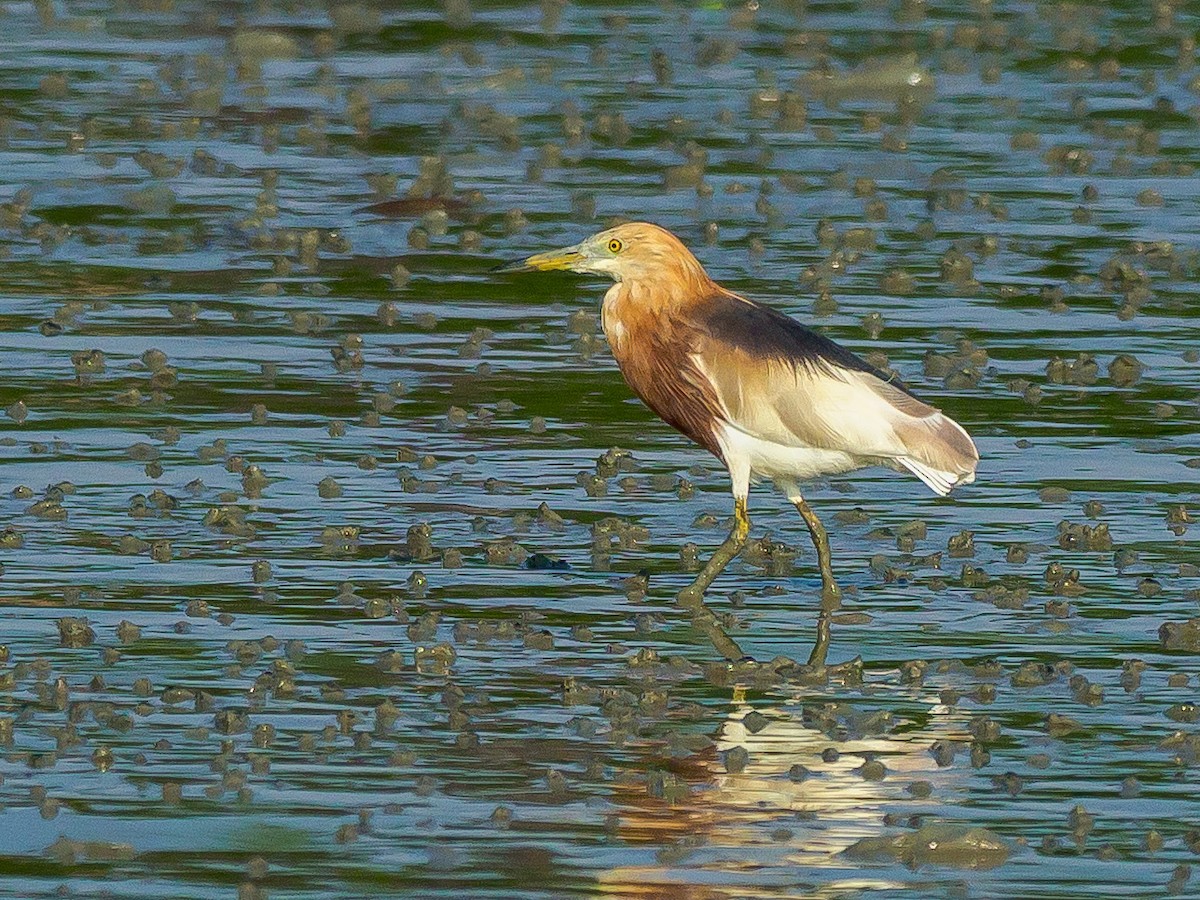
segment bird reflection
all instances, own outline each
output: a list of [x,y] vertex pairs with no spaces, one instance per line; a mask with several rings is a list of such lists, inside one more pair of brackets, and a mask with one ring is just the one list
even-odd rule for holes
[[[870,875],[841,853],[862,838],[875,837],[929,809],[922,798],[944,798],[962,774],[930,747],[964,746],[971,740],[962,712],[926,696],[913,696],[920,709],[913,715],[863,711],[844,704],[801,704],[754,709],[737,689],[728,714],[705,750],[661,760],[661,774],[652,778],[647,791],[632,789],[617,795],[616,837],[627,844],[657,846],[654,864],[614,867],[603,876],[604,896],[650,898],[757,898],[785,896],[844,896],[846,891],[899,887],[896,880]],[[794,892],[810,876],[809,890]]]

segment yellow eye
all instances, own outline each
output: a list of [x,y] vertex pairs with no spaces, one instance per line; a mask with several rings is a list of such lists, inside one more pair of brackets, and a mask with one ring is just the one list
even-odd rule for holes
[[607,246],[609,251],[614,254],[619,253],[622,249],[623,245],[621,241],[614,238],[609,241]]

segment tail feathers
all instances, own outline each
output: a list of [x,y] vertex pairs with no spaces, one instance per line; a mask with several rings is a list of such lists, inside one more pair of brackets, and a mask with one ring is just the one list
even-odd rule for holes
[[896,458],[898,462],[922,480],[931,490],[943,496],[956,486],[974,481],[976,466],[979,458],[977,449],[967,432],[955,421],[939,412],[924,419],[918,420],[901,431],[901,437],[908,451],[906,455]]
[[901,457],[897,461],[916,476],[932,490],[940,496],[946,496],[955,487],[961,484],[970,483],[975,480],[974,470],[965,474],[949,472],[936,469],[910,457]]
[[898,445],[894,454],[888,454],[893,463],[908,469],[939,495],[946,495],[955,486],[973,481],[979,457],[978,451],[966,430],[951,418],[895,386],[876,378],[862,379],[866,385],[888,404],[889,412],[887,416]]

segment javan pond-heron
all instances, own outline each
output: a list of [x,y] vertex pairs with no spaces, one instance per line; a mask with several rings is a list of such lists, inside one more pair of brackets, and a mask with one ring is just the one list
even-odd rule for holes
[[692,582],[676,597],[723,655],[734,662],[746,658],[702,601],[705,590],[746,545],[750,525],[747,498],[752,478],[771,479],[800,512],[815,545],[822,581],[821,610],[809,665],[824,666],[828,650],[830,614],[840,606],[841,592],[833,576],[827,532],[800,492],[802,480],[878,464],[914,474],[940,496],[974,478],[979,453],[969,435],[960,425],[848,350],[775,309],[741,297],[715,283],[683,243],[666,229],[647,223],[627,223],[601,232],[580,243],[499,267],[499,272],[566,270],[610,277],[615,283],[604,295],[601,323],[618,365],[630,387],[659,417],[720,459],[729,472],[734,500],[734,525],[729,535]]

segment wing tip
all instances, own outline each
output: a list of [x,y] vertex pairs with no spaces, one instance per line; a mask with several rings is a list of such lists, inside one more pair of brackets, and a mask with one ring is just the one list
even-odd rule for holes
[[962,473],[948,472],[934,468],[910,457],[901,457],[897,461],[915,475],[928,487],[939,496],[946,496],[956,487],[974,482],[975,478],[975,469]]

